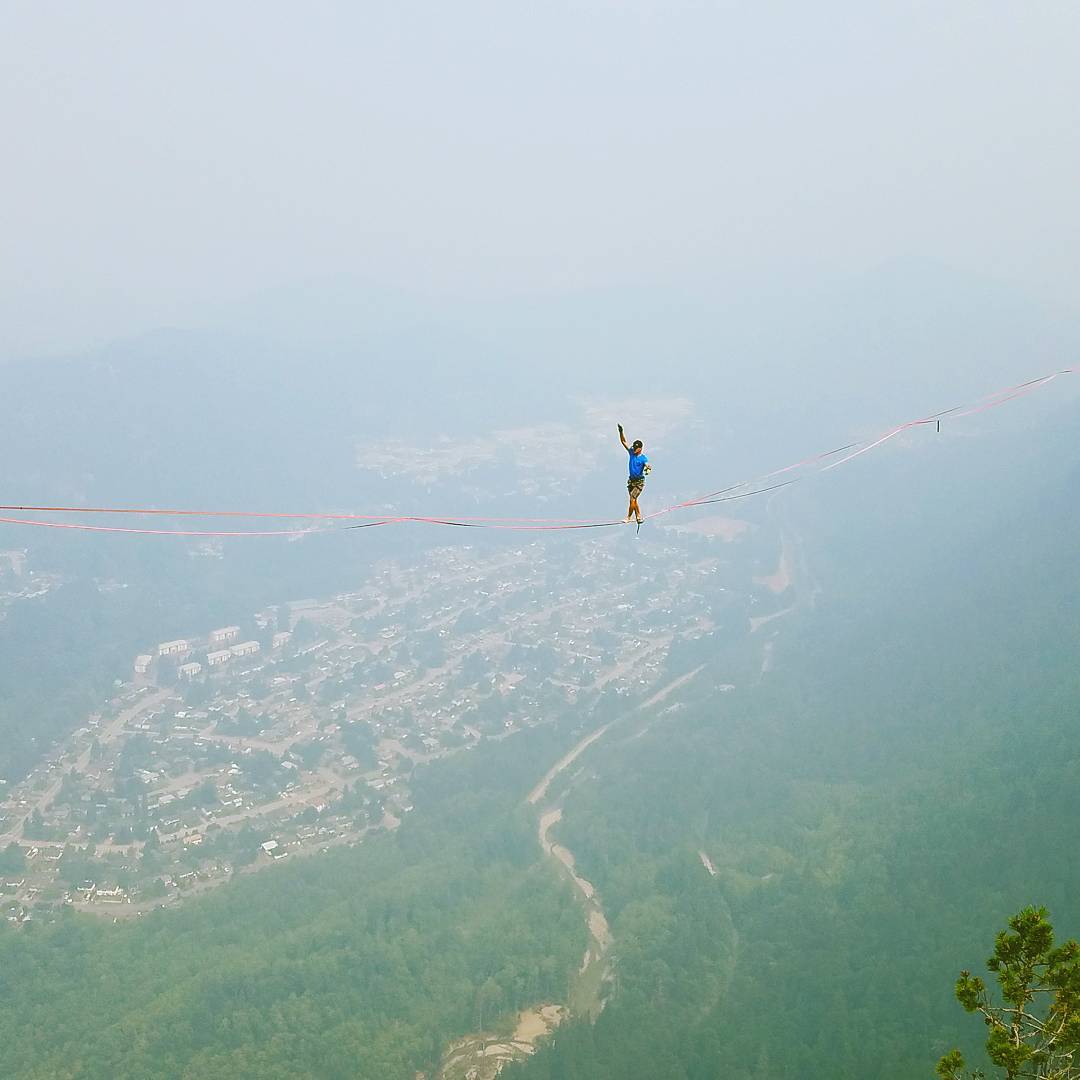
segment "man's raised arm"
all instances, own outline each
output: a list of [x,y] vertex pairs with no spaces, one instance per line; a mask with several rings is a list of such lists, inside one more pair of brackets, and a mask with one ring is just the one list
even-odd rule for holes
[[623,425],[619,422],[618,427],[620,440],[624,448],[629,451],[629,447],[626,440]]

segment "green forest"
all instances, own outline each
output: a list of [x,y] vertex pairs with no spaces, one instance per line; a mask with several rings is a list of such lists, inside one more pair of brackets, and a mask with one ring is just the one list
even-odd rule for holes
[[49,926],[0,933],[0,1074],[27,1078],[96,1077],[274,1078],[405,1077],[436,1066],[448,1039],[538,1000],[560,1000],[585,948],[585,925],[569,888],[541,858],[532,821],[517,795],[535,779],[539,762],[557,753],[560,743],[553,732],[538,732],[527,745],[494,744],[490,753],[459,756],[441,765],[417,791],[416,809],[397,833],[359,846],[293,861],[173,910],[154,912],[134,924],[108,925],[71,915]]
[[[781,636],[775,668],[747,700],[718,693],[716,683],[753,678],[754,654],[727,656],[712,679],[692,683],[686,708],[621,744],[609,744],[592,781],[569,791],[560,835],[606,900],[618,951],[618,990],[595,1026],[579,1023],[510,1075],[525,1080],[767,1080],[810,1077],[895,1080],[929,1075],[949,1047],[961,1044],[970,1062],[983,1062],[979,1026],[965,1021],[952,996],[957,970],[980,966],[1005,919],[1027,904],[1046,904],[1065,937],[1080,930],[1080,855],[1077,848],[1080,701],[1078,567],[1060,559],[1059,540],[1080,525],[1078,508],[1065,497],[1079,473],[998,514],[992,542],[975,546],[963,532],[918,570],[904,530],[861,562],[845,551],[833,595]],[[913,574],[909,590],[883,591],[880,564]],[[701,850],[714,862],[716,878],[704,871]]]
[[[128,924],[106,925],[68,914],[54,924],[0,932],[0,1050],[4,1075],[29,1078],[84,1077],[433,1077],[449,1041],[479,1029],[505,1032],[518,1008],[571,999],[587,940],[581,901],[536,842],[536,813],[524,796],[545,770],[592,728],[615,722],[548,794],[564,811],[554,833],[598,891],[613,933],[613,975],[598,1019],[572,1015],[532,1058],[504,1070],[510,1080],[854,1080],[926,1077],[953,1047],[985,1068],[979,1031],[953,999],[957,971],[982,965],[1002,924],[1028,904],[1046,905],[1063,939],[1080,931],[1080,857],[1077,850],[1080,690],[1079,567],[1061,557],[1061,539],[1080,528],[1073,475],[1041,486],[986,521],[966,521],[962,491],[943,489],[937,505],[897,526],[886,543],[880,528],[897,488],[863,501],[864,525],[842,535],[826,501],[806,513],[804,543],[818,557],[819,597],[789,615],[764,672],[760,638],[724,632],[672,653],[670,675],[699,671],[664,709],[638,712],[611,696],[550,716],[550,723],[445,759],[417,773],[414,810],[395,834],[286,864]],[[951,498],[958,504],[937,547],[911,540]]]

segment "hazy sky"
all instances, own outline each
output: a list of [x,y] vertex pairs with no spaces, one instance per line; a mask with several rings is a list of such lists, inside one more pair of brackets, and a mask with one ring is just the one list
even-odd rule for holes
[[212,312],[259,291],[327,275],[352,273],[419,293],[487,299],[584,287],[857,270],[897,256],[925,256],[1010,281],[1039,296],[1080,308],[1080,7],[1075,1],[791,2],[581,2],[205,3],[21,3],[0,1],[0,128],[3,138],[0,280],[0,357],[78,346],[164,324],[197,325]]

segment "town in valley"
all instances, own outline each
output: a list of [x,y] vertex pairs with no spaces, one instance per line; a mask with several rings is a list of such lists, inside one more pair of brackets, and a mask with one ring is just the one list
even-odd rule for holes
[[603,541],[539,541],[517,547],[475,545],[435,549],[408,564],[380,562],[359,589],[322,600],[292,600],[253,614],[246,624],[191,629],[188,637],[146,644],[108,698],[19,783],[0,789],[0,881],[5,918],[14,925],[55,917],[66,908],[115,918],[131,917],[287,860],[308,857],[396,828],[412,808],[411,777],[419,765],[552,720],[601,699],[638,701],[669,677],[681,651],[718,633],[746,633],[784,607],[785,580],[776,581],[767,557],[730,523],[708,535],[663,530],[628,552]]

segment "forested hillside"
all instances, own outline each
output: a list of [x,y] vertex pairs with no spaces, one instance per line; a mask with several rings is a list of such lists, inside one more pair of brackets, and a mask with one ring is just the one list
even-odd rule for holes
[[[1064,936],[1080,927],[1080,863],[1075,842],[1080,716],[1078,566],[1070,551],[1080,520],[1076,495],[1080,479],[1065,427],[1048,434],[1042,450],[1061,450],[1065,464],[1049,478],[1033,473],[1001,480],[991,512],[982,489],[928,495],[925,509],[897,498],[912,476],[863,497],[861,539],[876,539],[860,559],[837,558],[849,571],[843,586],[827,576],[822,599],[778,637],[775,666],[747,695],[715,693],[716,683],[754,683],[755,653],[726,657],[692,690],[693,704],[593,760],[595,775],[569,792],[560,834],[606,899],[619,952],[619,990],[595,1027],[583,1024],[561,1033],[555,1045],[509,1074],[533,1080],[665,1080],[908,1077],[930,1074],[937,1057],[952,1044],[976,1037],[953,1003],[952,986],[958,968],[979,965],[996,930],[1012,912],[1031,902],[1046,903]],[[905,516],[891,537],[876,525],[899,504]],[[838,518],[820,515],[821,531],[835,538]],[[983,506],[977,522],[967,516],[967,504]]]
[[52,926],[0,933],[0,1073],[7,1077],[221,1078],[407,1077],[436,1065],[449,1038],[528,1004],[561,998],[584,949],[585,930],[579,909],[568,889],[541,858],[532,823],[518,797],[561,744],[557,733],[539,731],[441,764],[417,790],[416,809],[397,834],[364,845],[292,862],[174,910],[115,927],[72,915]]
[[[1046,433],[1041,452],[1000,483],[992,504],[978,484],[981,457],[958,458],[927,488],[942,463],[928,454],[877,471],[874,489],[817,486],[781,511],[819,577],[772,639],[771,664],[763,665],[763,635],[720,635],[696,643],[677,670],[697,673],[663,709],[623,716],[564,776],[563,822],[555,829],[601,897],[613,934],[614,978],[600,1019],[573,1018],[536,1057],[505,1072],[532,1080],[689,1080],[827,1077],[894,1079],[928,1074],[937,1056],[958,1042],[977,1060],[977,1041],[951,1001],[956,970],[978,964],[1001,921],[1028,902],[1045,903],[1064,936],[1079,924],[1080,866],[1075,844],[1080,615],[1074,602],[1080,575],[1067,543],[1080,526],[1075,458],[1066,421]],[[449,1040],[530,1003],[565,1000],[586,943],[581,906],[541,854],[524,792],[597,719],[571,711],[554,724],[433,765],[417,785],[416,809],[392,838],[286,865],[132,926],[106,927],[77,918],[0,937],[0,988],[6,1000],[0,1042],[9,1074],[27,1077],[403,1076],[434,1069]],[[1010,434],[994,452],[1003,462],[1023,440]],[[858,518],[844,508],[853,488],[863,491]],[[903,501],[908,488],[922,489],[926,505]]]

